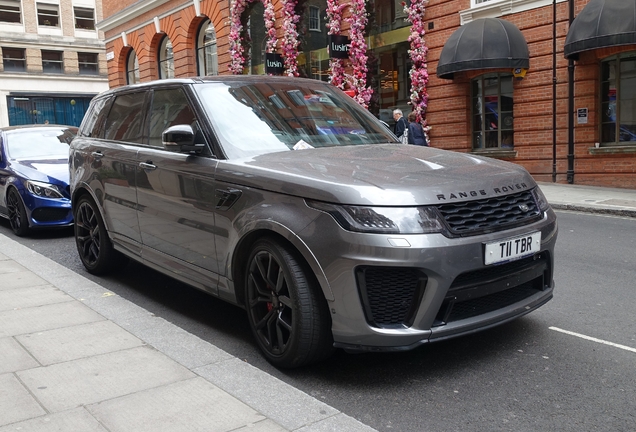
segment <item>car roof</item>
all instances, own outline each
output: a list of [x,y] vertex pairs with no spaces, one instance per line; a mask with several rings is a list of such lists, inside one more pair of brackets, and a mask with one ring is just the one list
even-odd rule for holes
[[313,79],[296,77],[280,76],[256,75],[217,75],[215,76],[206,76],[187,78],[162,79],[112,88],[99,94],[96,98],[101,98],[110,95],[131,90],[142,90],[150,88],[174,85],[175,84],[193,84],[209,82],[226,83],[234,83],[241,82],[248,83],[252,82],[257,83],[285,83],[290,84],[295,82],[299,84],[306,83],[313,83],[314,85],[318,83],[327,84],[326,82],[320,81]]

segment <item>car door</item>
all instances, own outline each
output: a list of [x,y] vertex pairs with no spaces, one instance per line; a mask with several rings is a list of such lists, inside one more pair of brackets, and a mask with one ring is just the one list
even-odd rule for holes
[[[218,265],[215,244],[215,174],[217,160],[211,156],[210,149],[201,131],[197,117],[184,89],[180,86],[155,89],[152,95],[149,122],[149,145],[140,149],[138,156],[139,169],[137,179],[138,216],[144,249],[143,254],[144,259],[154,264],[171,270],[177,277],[186,278],[189,282],[216,294],[218,279]],[[162,132],[171,125],[192,125],[196,132],[197,142],[205,144],[205,148],[201,154],[190,154],[167,151],[162,144]]]
[[[113,240],[138,256],[141,251],[141,237],[137,216],[136,178],[138,146],[147,139],[144,135],[146,91],[137,92],[120,94],[115,97],[101,126],[96,127],[96,136],[81,138],[74,144],[75,148],[82,149],[83,156],[91,161],[90,178],[83,180],[89,183],[94,195],[104,209],[104,219]],[[82,139],[87,143],[86,147],[82,145]]]

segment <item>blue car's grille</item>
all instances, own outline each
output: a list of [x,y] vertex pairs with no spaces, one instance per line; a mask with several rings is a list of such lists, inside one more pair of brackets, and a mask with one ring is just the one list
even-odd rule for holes
[[33,211],[32,216],[33,219],[39,222],[53,222],[62,221],[66,220],[69,216],[70,209],[56,208],[38,208]]
[[452,235],[461,236],[468,236],[497,231],[527,224],[541,219],[541,213],[530,190],[504,196],[457,203],[437,205],[437,207],[444,219]]

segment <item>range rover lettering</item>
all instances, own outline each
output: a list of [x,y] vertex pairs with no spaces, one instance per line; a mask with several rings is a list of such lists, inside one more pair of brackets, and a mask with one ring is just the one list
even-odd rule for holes
[[525,315],[551,300],[553,293],[554,249],[558,231],[556,217],[534,180],[523,167],[494,159],[421,146],[403,145],[384,125],[343,92],[324,82],[286,77],[224,76],[157,81],[109,90],[95,98],[70,148],[70,175],[76,242],[81,261],[89,272],[100,275],[112,269],[122,254],[183,282],[244,308],[258,345],[271,364],[289,369],[326,359],[337,347],[351,352],[400,351],[485,329]]

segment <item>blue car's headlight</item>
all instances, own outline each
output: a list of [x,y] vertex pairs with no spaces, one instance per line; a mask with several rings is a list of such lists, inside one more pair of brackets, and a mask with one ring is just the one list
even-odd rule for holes
[[34,195],[42,197],[51,198],[64,198],[58,187],[54,185],[46,183],[30,180],[26,180],[25,184],[28,190]]
[[329,213],[345,230],[360,232],[390,234],[410,234],[439,233],[445,230],[435,208],[429,207],[375,207],[329,204],[310,200],[306,200],[307,205],[312,208]]

